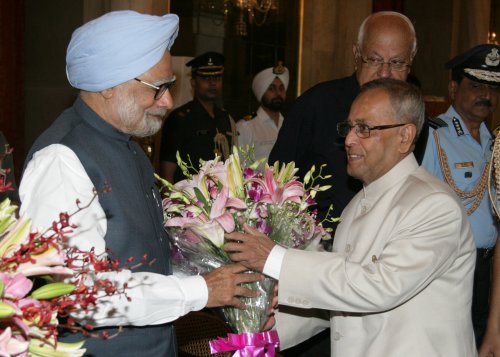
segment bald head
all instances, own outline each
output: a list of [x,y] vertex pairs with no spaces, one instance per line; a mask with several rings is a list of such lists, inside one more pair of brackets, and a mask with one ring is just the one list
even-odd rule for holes
[[417,41],[414,27],[410,20],[404,15],[400,13],[391,11],[381,11],[368,16],[361,25],[358,32],[357,45],[362,49],[365,41],[376,40],[382,37],[388,37],[387,34],[396,35],[400,35],[403,41],[406,40],[411,49],[412,60],[417,50]]

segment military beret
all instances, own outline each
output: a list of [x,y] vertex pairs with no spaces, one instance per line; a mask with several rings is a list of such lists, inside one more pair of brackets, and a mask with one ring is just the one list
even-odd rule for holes
[[447,62],[445,66],[450,69],[455,73],[462,74],[466,77],[474,81],[495,86],[500,86],[500,59],[499,46],[492,44],[481,44],[459,55]]
[[222,54],[215,52],[207,52],[196,57],[190,61],[186,63],[186,66],[192,67],[192,74],[200,76],[219,76],[223,74],[224,70],[224,57]]

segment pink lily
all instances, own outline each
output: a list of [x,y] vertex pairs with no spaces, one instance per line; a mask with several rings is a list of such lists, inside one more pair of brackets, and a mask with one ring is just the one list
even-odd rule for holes
[[4,288],[3,297],[16,300],[24,298],[28,294],[31,289],[33,285],[32,281],[25,276],[21,272],[13,276],[10,276],[4,273],[0,273],[0,279],[4,282],[5,286]]
[[183,228],[188,224],[198,224],[196,223],[202,224],[208,221],[208,220],[204,214],[202,214],[195,216],[188,214],[187,210],[186,209],[181,217],[174,217],[170,218],[165,221],[165,226],[168,227],[178,227]]
[[223,186],[227,186],[227,164],[228,166],[227,159],[225,163],[219,162],[217,158],[216,160],[207,161],[200,170],[200,174],[209,177],[216,183],[220,182]]
[[301,182],[294,180],[287,182],[283,187],[280,181],[275,180],[273,171],[268,166],[264,173],[264,179],[256,178],[250,180],[257,183],[262,187],[263,190],[261,198],[261,202],[271,203],[281,205],[287,201],[290,201],[300,203],[305,191]]
[[17,339],[12,336],[11,328],[7,327],[0,335],[0,356],[16,356],[21,354],[27,351],[29,342],[23,341]]
[[217,221],[211,221],[205,223],[199,224],[201,223],[192,224],[190,223],[183,226],[188,230],[191,230],[195,234],[206,239],[210,241],[217,247],[221,247],[224,243],[224,230],[221,226]]
[[207,201],[210,199],[210,194],[209,190],[210,182],[212,182],[212,186],[216,186],[219,181],[225,186],[227,181],[226,176],[226,168],[224,163],[219,162],[219,157],[214,160],[206,161],[200,169],[200,171],[190,179],[183,180],[176,183],[173,187],[177,190],[186,192],[193,199],[197,198],[194,192],[194,188],[198,188]]
[[24,274],[26,276],[42,275],[47,274],[70,275],[74,274],[73,270],[63,266],[65,265],[66,255],[63,251],[51,246],[45,252],[36,255],[32,255],[34,262],[23,263],[19,265],[17,271]]
[[247,207],[245,203],[241,200],[237,198],[229,198],[229,188],[225,186],[215,199],[210,212],[210,218],[211,220],[215,219],[223,228],[227,232],[233,232],[235,228],[235,224],[233,216],[225,209],[231,207],[240,210],[246,209]]

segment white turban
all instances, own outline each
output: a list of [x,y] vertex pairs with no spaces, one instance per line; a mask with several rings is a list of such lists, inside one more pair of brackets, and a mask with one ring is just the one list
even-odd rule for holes
[[276,77],[280,79],[284,86],[286,92],[289,82],[289,72],[287,68],[280,65],[278,66],[265,69],[258,73],[254,78],[252,84],[252,89],[256,98],[260,103],[264,94],[270,85]]
[[111,88],[134,78],[146,72],[160,61],[166,50],[170,50],[177,36],[179,19],[177,15],[171,14],[160,16],[147,15],[127,10],[111,12],[85,24],[74,31],[66,55],[66,69],[68,80],[73,87],[87,91],[96,92]]

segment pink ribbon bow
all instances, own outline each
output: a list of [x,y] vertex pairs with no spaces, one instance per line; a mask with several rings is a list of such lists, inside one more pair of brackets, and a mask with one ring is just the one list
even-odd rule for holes
[[209,341],[209,344],[212,354],[216,353],[232,351],[236,351],[233,355],[233,357],[275,357],[275,350],[279,345],[279,339],[277,331],[272,330],[258,333],[251,333],[231,334],[230,332],[226,338],[219,338],[216,340]]

